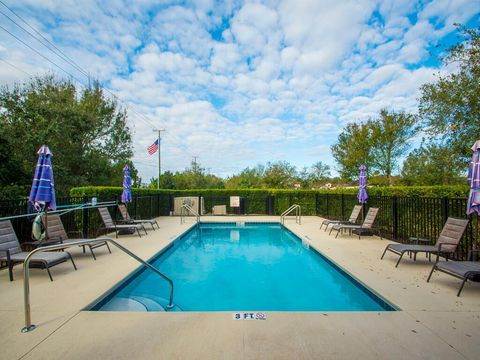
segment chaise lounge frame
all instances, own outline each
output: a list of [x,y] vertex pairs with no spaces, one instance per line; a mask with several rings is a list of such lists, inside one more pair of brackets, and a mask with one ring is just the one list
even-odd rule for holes
[[130,217],[127,208],[125,204],[119,204],[118,207],[123,219],[116,222],[119,224],[150,224],[150,225],[155,232],[155,228],[154,225],[156,225],[158,229],[160,228],[158,222],[154,219],[137,219]]
[[403,256],[406,252],[413,253],[416,260],[416,253],[436,254],[443,256],[448,260],[449,256],[455,252],[465,231],[469,221],[468,219],[461,219],[449,217],[446,222],[435,245],[423,245],[401,244],[396,243],[387,245],[381,257],[382,260],[387,251],[394,253],[400,256],[395,266],[397,268]]
[[334,224],[355,224],[360,214],[362,209],[362,205],[355,205],[350,216],[348,221],[340,220],[332,220],[326,219],[321,223],[320,230],[325,224],[326,226],[324,231],[326,232],[328,228],[329,225]]
[[[9,270],[9,275],[10,281],[13,281],[13,266],[19,263],[23,263],[29,253],[22,251],[21,247],[10,220],[0,221],[0,261],[6,262]],[[46,269],[51,281],[54,281],[49,268],[71,259],[74,269],[77,270],[76,265],[70,253],[66,251],[63,252],[38,252],[30,259],[30,267],[37,268]]]

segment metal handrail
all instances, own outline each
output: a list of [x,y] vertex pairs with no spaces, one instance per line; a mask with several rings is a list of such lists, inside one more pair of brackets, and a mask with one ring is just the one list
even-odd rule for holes
[[32,331],[37,327],[31,321],[30,299],[29,272],[29,265],[31,257],[36,253],[40,251],[59,250],[74,246],[80,245],[79,246],[100,241],[107,241],[114,245],[121,250],[153,271],[167,281],[170,286],[169,304],[165,308],[170,309],[174,308],[173,299],[174,284],[171,279],[162,273],[156,268],[127,249],[114,240],[108,237],[103,237],[101,238],[75,241],[67,244],[59,244],[36,248],[27,255],[23,264],[24,276],[24,301],[25,325],[20,332],[24,333]]
[[[54,210],[48,211],[48,214],[58,214],[63,215],[69,212],[82,209],[86,209],[104,207],[115,206],[119,203],[116,201],[109,201],[105,202],[97,202],[96,205],[92,205],[92,203],[76,204],[72,204],[70,209],[65,206],[59,206],[58,210]],[[0,217],[0,221],[9,220],[28,217],[34,217],[41,212],[31,212],[33,213],[26,214],[16,215],[4,217]],[[59,208],[61,207],[64,209]]]
[[296,204],[291,205],[287,210],[285,210],[281,215],[281,217],[285,216],[287,214],[291,211],[297,206],[299,205]]
[[191,213],[196,216],[196,222],[199,223],[200,221],[200,216],[191,206],[187,204],[183,204],[181,208],[181,219],[180,217],[181,222],[180,222],[182,225],[185,221],[185,210],[187,210]]
[[281,214],[280,219],[281,224],[284,224],[285,220],[285,217],[294,210],[295,210],[295,219],[297,224],[301,225],[301,206],[297,204],[294,204],[291,206]]

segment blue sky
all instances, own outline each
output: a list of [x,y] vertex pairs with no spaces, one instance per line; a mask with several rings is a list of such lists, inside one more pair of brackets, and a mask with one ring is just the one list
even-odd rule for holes
[[[409,1],[401,0],[377,0],[194,1],[161,1],[139,0],[132,2],[115,1],[1,0],[124,102],[129,107],[129,124],[134,131],[135,164],[145,181],[156,175],[157,156],[148,156],[145,148],[156,139],[151,127],[165,128],[162,144],[162,170],[181,170],[189,166],[192,156],[197,156],[201,165],[217,175],[225,177],[246,167],[269,161],[287,160],[298,168],[322,161],[334,167],[330,146],[347,123],[362,121],[375,116],[381,108],[416,112],[420,84],[435,81],[435,74],[454,71],[453,67],[439,68],[437,44],[449,45],[457,41],[454,22],[479,27],[480,1],[460,0]],[[66,75],[0,28],[0,59],[16,66],[0,61],[0,85],[8,85],[28,79],[29,75],[49,71]],[[86,84],[87,77],[56,56],[0,14],[0,24]],[[0,11],[23,23],[0,4]]]

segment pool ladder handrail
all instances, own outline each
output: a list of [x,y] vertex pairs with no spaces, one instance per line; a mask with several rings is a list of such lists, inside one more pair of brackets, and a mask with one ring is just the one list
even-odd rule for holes
[[286,210],[281,214],[280,219],[281,224],[284,224],[285,220],[285,217],[295,210],[295,220],[297,224],[301,225],[301,206],[297,204],[293,204]]
[[190,213],[196,216],[196,222],[199,223],[200,221],[200,215],[188,204],[183,204],[181,208],[181,213],[180,222],[182,225],[185,221],[185,215],[186,217],[185,210],[186,210]]
[[172,280],[161,272],[156,268],[127,249],[111,238],[107,237],[100,238],[76,241],[66,244],[59,244],[39,247],[31,251],[26,257],[23,265],[24,277],[24,301],[25,325],[20,332],[25,333],[35,330],[36,326],[32,324],[31,320],[30,297],[30,290],[29,281],[30,269],[29,264],[32,256],[39,251],[61,250],[69,247],[85,245],[92,243],[96,243],[99,241],[106,241],[114,245],[128,255],[142,264],[167,281],[170,286],[169,303],[166,307],[166,309],[171,309],[174,307],[173,300],[174,284]]

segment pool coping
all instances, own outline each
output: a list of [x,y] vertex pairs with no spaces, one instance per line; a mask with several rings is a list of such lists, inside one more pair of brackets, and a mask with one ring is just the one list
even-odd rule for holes
[[[146,265],[140,264],[126,276],[115,283],[112,287],[107,290],[101,295],[92,301],[87,305],[79,311],[102,311],[94,309],[101,306],[108,301],[120,290],[122,286],[126,285],[141,273],[147,269]],[[154,254],[145,261],[148,263],[150,263],[167,251],[182,237],[195,228],[199,224],[197,223],[191,226],[180,234],[172,237],[168,243],[156,253]]]
[[[32,271],[33,319],[38,326],[36,330],[26,335],[19,332],[23,324],[22,285],[20,267],[14,268],[16,282],[9,283],[7,271],[0,272],[2,282],[0,342],[4,348],[3,354],[6,358],[28,360],[40,359],[139,358],[147,359],[170,358],[195,359],[289,359],[293,358],[364,359],[421,359],[430,358],[451,360],[478,359],[480,350],[478,322],[480,318],[480,284],[474,283],[466,286],[460,298],[455,297],[460,282],[455,278],[435,273],[432,282],[425,282],[433,264],[421,256],[416,262],[407,257],[399,268],[395,268],[396,257],[388,256],[380,262],[380,254],[391,241],[374,236],[362,238],[341,235],[337,239],[318,229],[323,218],[315,216],[304,216],[301,226],[291,221],[286,222],[287,227],[296,234],[305,234],[319,249],[372,287],[379,290],[402,307],[402,312],[268,312],[268,321],[232,321],[232,314],[227,312],[106,312],[81,311],[85,306],[139,267],[137,262],[118,251],[100,253],[97,262],[77,248],[71,248],[80,271],[73,271],[69,263],[54,268],[54,283],[41,271]],[[160,217],[161,232],[149,232],[147,237],[127,236],[119,238],[120,243],[144,259],[151,257],[188,229],[195,221],[192,217],[184,224],[179,224],[178,217]],[[204,216],[202,220],[250,221],[252,217],[229,218]],[[278,223],[278,217],[266,216],[260,220]]]
[[[194,224],[180,234],[171,238],[170,242],[156,253],[146,260],[149,264],[154,261],[174,246],[175,243],[180,240],[190,232],[201,224],[217,224],[234,225],[240,223],[247,224],[273,224],[278,225],[295,236],[302,244],[307,243],[309,249],[310,249],[327,262],[336,270],[373,301],[383,308],[382,310],[300,310],[266,310],[261,312],[278,312],[293,313],[302,312],[325,313],[348,312],[355,312],[402,311],[401,308],[356,277],[342,266],[316,248],[308,237],[300,235],[284,224],[278,221],[201,221]],[[133,280],[147,269],[144,264],[139,264],[135,269],[98,297],[79,311],[95,311],[102,312],[101,308]],[[237,310],[221,310],[205,311],[196,310],[187,312],[209,312],[230,313]],[[125,311],[128,312],[136,312],[134,311]]]
[[[282,224],[285,228],[289,230],[303,242],[303,241],[307,242],[310,248],[320,256],[330,263],[332,265],[338,268],[344,275],[353,280],[355,285],[359,284],[362,290],[369,290],[365,293],[370,296],[369,292],[373,294],[377,298],[383,302],[382,306],[387,306],[392,309],[386,309],[383,311],[403,311],[400,307],[380,294],[378,292],[358,278],[349,271],[339,264],[315,247],[311,240],[308,236],[302,236],[297,233],[293,230],[289,228]],[[373,298],[374,301],[378,299]]]

